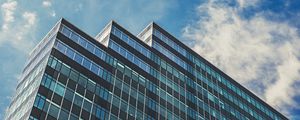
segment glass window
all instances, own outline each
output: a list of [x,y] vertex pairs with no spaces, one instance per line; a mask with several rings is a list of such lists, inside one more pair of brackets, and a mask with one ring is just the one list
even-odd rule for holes
[[98,74],[98,72],[99,68],[96,64],[92,63],[91,69],[93,73]]
[[57,48],[60,52],[65,53],[66,47],[66,46],[59,42],[57,44]]
[[77,71],[71,70],[70,75],[70,79],[71,79],[75,81],[77,81],[79,76],[79,73]]
[[99,96],[102,96],[100,95],[101,87],[97,85],[96,85],[96,87],[95,94]]
[[124,103],[126,102],[121,101],[120,109],[123,111],[127,111],[127,108],[128,104]]
[[61,96],[63,96],[65,91],[65,90],[64,86],[63,86],[59,84],[57,84],[55,89],[55,93],[56,93]]
[[75,93],[74,104],[75,104],[80,107],[81,107],[82,101],[83,103],[83,98],[76,94]]
[[50,87],[51,82],[51,78],[47,77],[45,83],[45,85],[44,86],[48,88]]
[[134,64],[135,64],[139,66],[140,64],[140,60],[136,57],[134,57]]
[[34,104],[34,106],[40,109],[41,111],[43,107],[45,102],[45,98],[44,98],[38,94],[36,97]]
[[80,65],[82,63],[83,59],[83,58],[80,54],[76,53],[75,56],[75,61],[79,63]]
[[65,97],[63,98],[65,98],[71,102],[73,100],[74,92],[69,89],[66,89],[65,93]]
[[101,108],[97,106],[96,108],[95,106],[95,116],[100,119],[102,120],[105,119],[104,112],[105,111]]
[[142,49],[140,45],[139,44],[135,44],[135,49],[138,51],[142,53],[141,49]]
[[49,89],[53,91],[54,91],[55,86],[55,82],[53,81],[51,81],[51,84]]
[[126,54],[127,56],[126,57],[129,61],[133,62],[133,55],[131,53],[127,52]]
[[126,43],[127,42],[129,38],[126,34],[122,34],[122,41],[123,39]]
[[106,54],[104,52],[101,57],[102,60],[105,60],[106,56]]
[[119,106],[120,100],[118,97],[113,97],[113,103],[112,101],[113,105],[118,106]]
[[77,44],[79,37],[77,34],[72,34],[71,36],[71,40],[75,41]]
[[96,91],[95,90],[95,86],[96,84],[92,82],[89,80],[88,79],[87,89],[92,92]]
[[68,28],[64,26],[62,29],[62,33],[66,36],[69,37],[71,33],[71,32]]
[[88,59],[84,58],[83,65],[85,67],[88,69],[90,69],[91,63]]
[[111,41],[111,47],[113,50],[118,52],[119,51],[119,47],[115,42]]
[[143,70],[147,71],[146,64],[144,62],[140,62],[140,66]]
[[70,71],[70,67],[69,69],[66,65],[62,65],[61,69],[61,73],[67,76],[69,76]]
[[167,71],[170,73],[172,73],[172,67],[169,65],[167,65]]
[[125,56],[126,54],[126,50],[125,52],[124,48],[120,47],[119,52],[122,56]]
[[79,84],[84,87],[86,86],[87,82],[87,78],[81,75],[80,75],[78,84]]
[[147,49],[143,47],[142,50],[142,54],[146,56],[147,56],[148,50]]
[[69,115],[67,111],[62,109],[61,109],[59,117],[59,120],[67,120]]
[[91,52],[92,54],[94,52],[94,48],[95,48],[91,43],[87,42],[87,47],[86,45],[87,50]]
[[129,76],[130,78],[131,74],[131,69],[126,66],[125,69],[125,75]]
[[47,74],[45,74],[42,79],[41,84],[41,85],[45,85],[46,80],[47,78]]
[[66,54],[69,58],[73,59],[74,55],[75,54],[73,50],[69,49],[67,49]]
[[57,60],[53,59],[52,63],[49,65],[50,67],[55,68],[56,64],[57,64]]
[[166,62],[165,61],[161,61],[161,67],[165,69],[166,69]]
[[79,119],[76,115],[72,114],[71,113],[70,120],[79,120]]
[[179,74],[177,70],[175,69],[173,69],[173,73],[175,77],[179,78]]
[[120,38],[121,38],[121,31],[117,29],[115,29],[115,35]]
[[84,100],[83,109],[87,110],[86,111],[90,112],[92,105],[92,103],[91,103],[86,100]]
[[122,72],[124,71],[124,65],[120,64],[122,63],[117,63],[117,69]]
[[96,47],[95,52],[96,56],[100,58],[101,58],[102,54],[103,54],[101,50],[97,48]]
[[102,77],[103,73],[103,69],[99,69],[98,76]]
[[60,109],[56,106],[52,104],[51,105],[49,111],[49,115],[53,116],[53,117],[57,118],[59,110]]
[[129,38],[128,44],[134,48],[135,44],[134,40],[130,39]]
[[79,39],[79,43],[82,47],[86,47],[86,43],[88,43],[84,40],[86,39],[83,39],[81,36]]

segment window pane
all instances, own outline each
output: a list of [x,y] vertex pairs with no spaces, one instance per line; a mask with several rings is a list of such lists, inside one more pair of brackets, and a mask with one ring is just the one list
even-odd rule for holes
[[71,102],[73,100],[74,92],[68,89],[66,89],[65,98]]
[[79,63],[80,65],[82,63],[83,57],[80,55],[76,53],[75,56],[75,61]]
[[61,96],[63,96],[65,91],[65,90],[64,86],[63,86],[59,84],[57,84],[55,89],[55,93],[56,93]]
[[83,108],[87,111],[90,112],[92,105],[91,103],[86,100],[84,100]]
[[81,36],[79,39],[79,43],[82,47],[86,47],[86,42]]
[[59,120],[67,120],[68,118],[68,112],[62,109],[60,113]]
[[71,70],[70,75],[70,79],[75,80],[73,81],[77,81],[79,76],[79,73],[76,71]]
[[73,59],[74,55],[75,54],[73,50],[69,49],[67,49],[66,54],[69,58]]
[[71,37],[71,39],[77,43],[79,38],[80,37],[76,34],[72,34]]
[[65,36],[69,37],[71,33],[71,32],[68,28],[64,26],[62,30],[62,32]]
[[82,101],[83,103],[83,97],[82,99],[79,95],[75,94],[74,103],[75,104],[80,107],[81,107]]
[[59,42],[57,44],[57,48],[60,52],[65,53],[66,47],[66,46]]
[[59,108],[52,104],[51,105],[49,110],[49,114],[54,117],[57,118],[58,112],[59,112]]
[[91,52],[92,54],[94,51],[94,46],[90,43],[87,42],[87,47],[86,45],[87,50]]
[[121,31],[117,29],[115,29],[115,35],[120,38],[121,38]]
[[95,84],[90,81],[88,81],[87,89],[92,92],[96,91],[95,90]]
[[85,58],[83,62],[83,66],[84,66],[88,69],[90,69],[91,63],[88,59]]
[[102,51],[97,48],[96,47],[95,52],[96,56],[100,58],[101,58],[102,52]]
[[131,53],[127,52],[127,59],[132,62],[133,62],[133,55]]
[[61,69],[61,73],[67,76],[69,76],[70,70],[70,68],[66,67],[68,66],[62,65]]
[[127,55],[126,54],[125,50],[123,49],[125,48],[120,47],[120,49],[119,53],[123,56]]
[[87,78],[83,76],[81,76],[80,75],[78,84],[84,87],[85,87],[87,82]]
[[98,74],[99,67],[95,64],[93,62],[92,65],[91,69],[93,73]]

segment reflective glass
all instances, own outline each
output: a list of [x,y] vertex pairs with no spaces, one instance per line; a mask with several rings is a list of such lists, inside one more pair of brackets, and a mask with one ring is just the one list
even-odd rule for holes
[[87,42],[86,49],[87,47],[87,50],[91,52],[92,53],[93,53],[95,48],[91,43]]
[[91,63],[88,59],[84,58],[83,65],[85,67],[88,69],[90,69]]
[[76,94],[75,93],[74,104],[75,104],[80,107],[81,107],[82,101],[83,103],[83,98]]
[[64,94],[65,89],[64,86],[63,86],[59,84],[57,84],[55,90],[55,91],[58,95],[63,96]]
[[75,61],[81,64],[83,60],[83,57],[79,54],[76,53],[75,56]]
[[71,38],[73,41],[78,42],[79,37],[80,38],[77,34],[73,34],[72,33]]
[[62,32],[65,36],[69,37],[71,33],[71,32],[68,28],[64,27],[62,28]]

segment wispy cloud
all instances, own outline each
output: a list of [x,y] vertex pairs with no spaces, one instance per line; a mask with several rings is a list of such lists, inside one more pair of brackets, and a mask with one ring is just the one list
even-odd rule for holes
[[51,7],[52,5],[51,1],[47,0],[46,0],[42,2],[42,5],[45,7]]
[[242,18],[239,13],[245,8],[259,4],[257,1],[247,0],[238,0],[238,5],[229,5],[225,3],[216,2],[212,0],[206,3],[200,5],[197,9],[198,19],[184,28],[184,36],[188,39],[192,39],[195,43],[193,49],[200,54],[227,73],[239,82],[245,85],[274,107],[288,115],[291,108],[299,108],[299,104],[292,98],[299,95],[298,86],[294,86],[294,84],[300,81],[300,72],[299,49],[300,39],[296,28],[284,22],[275,22],[267,19],[262,12],[257,13],[252,17],[248,19]]
[[16,11],[17,2],[15,1],[8,1],[1,5],[2,16],[3,18],[2,30],[4,30],[8,29],[9,25],[9,24],[13,22],[15,18],[14,15],[15,9]]
[[48,13],[49,16],[54,17],[56,16],[56,12],[52,7],[53,1],[51,0],[46,0],[42,1],[42,6],[47,9]]

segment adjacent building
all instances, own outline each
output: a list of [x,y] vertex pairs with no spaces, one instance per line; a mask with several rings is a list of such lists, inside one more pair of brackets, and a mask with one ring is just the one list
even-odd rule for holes
[[168,119],[173,120],[185,119],[192,120],[201,120],[206,119],[213,120],[217,119],[222,120],[252,120],[256,119],[261,120],[285,120],[287,118],[260,99],[244,87],[239,84],[210,63],[187,46],[182,43],[166,31],[154,23],[149,24],[139,35],[135,36],[112,20],[96,37],[92,37],[82,31],[64,19],[61,19],[49,32],[30,54],[17,87],[15,95],[7,111],[5,118],[7,120],[38,120],[42,119],[53,120],[57,119],[62,120],[76,120],[80,119],[84,120],[105,119],[115,120],[119,119],[158,120],[156,119],[164,120]]

